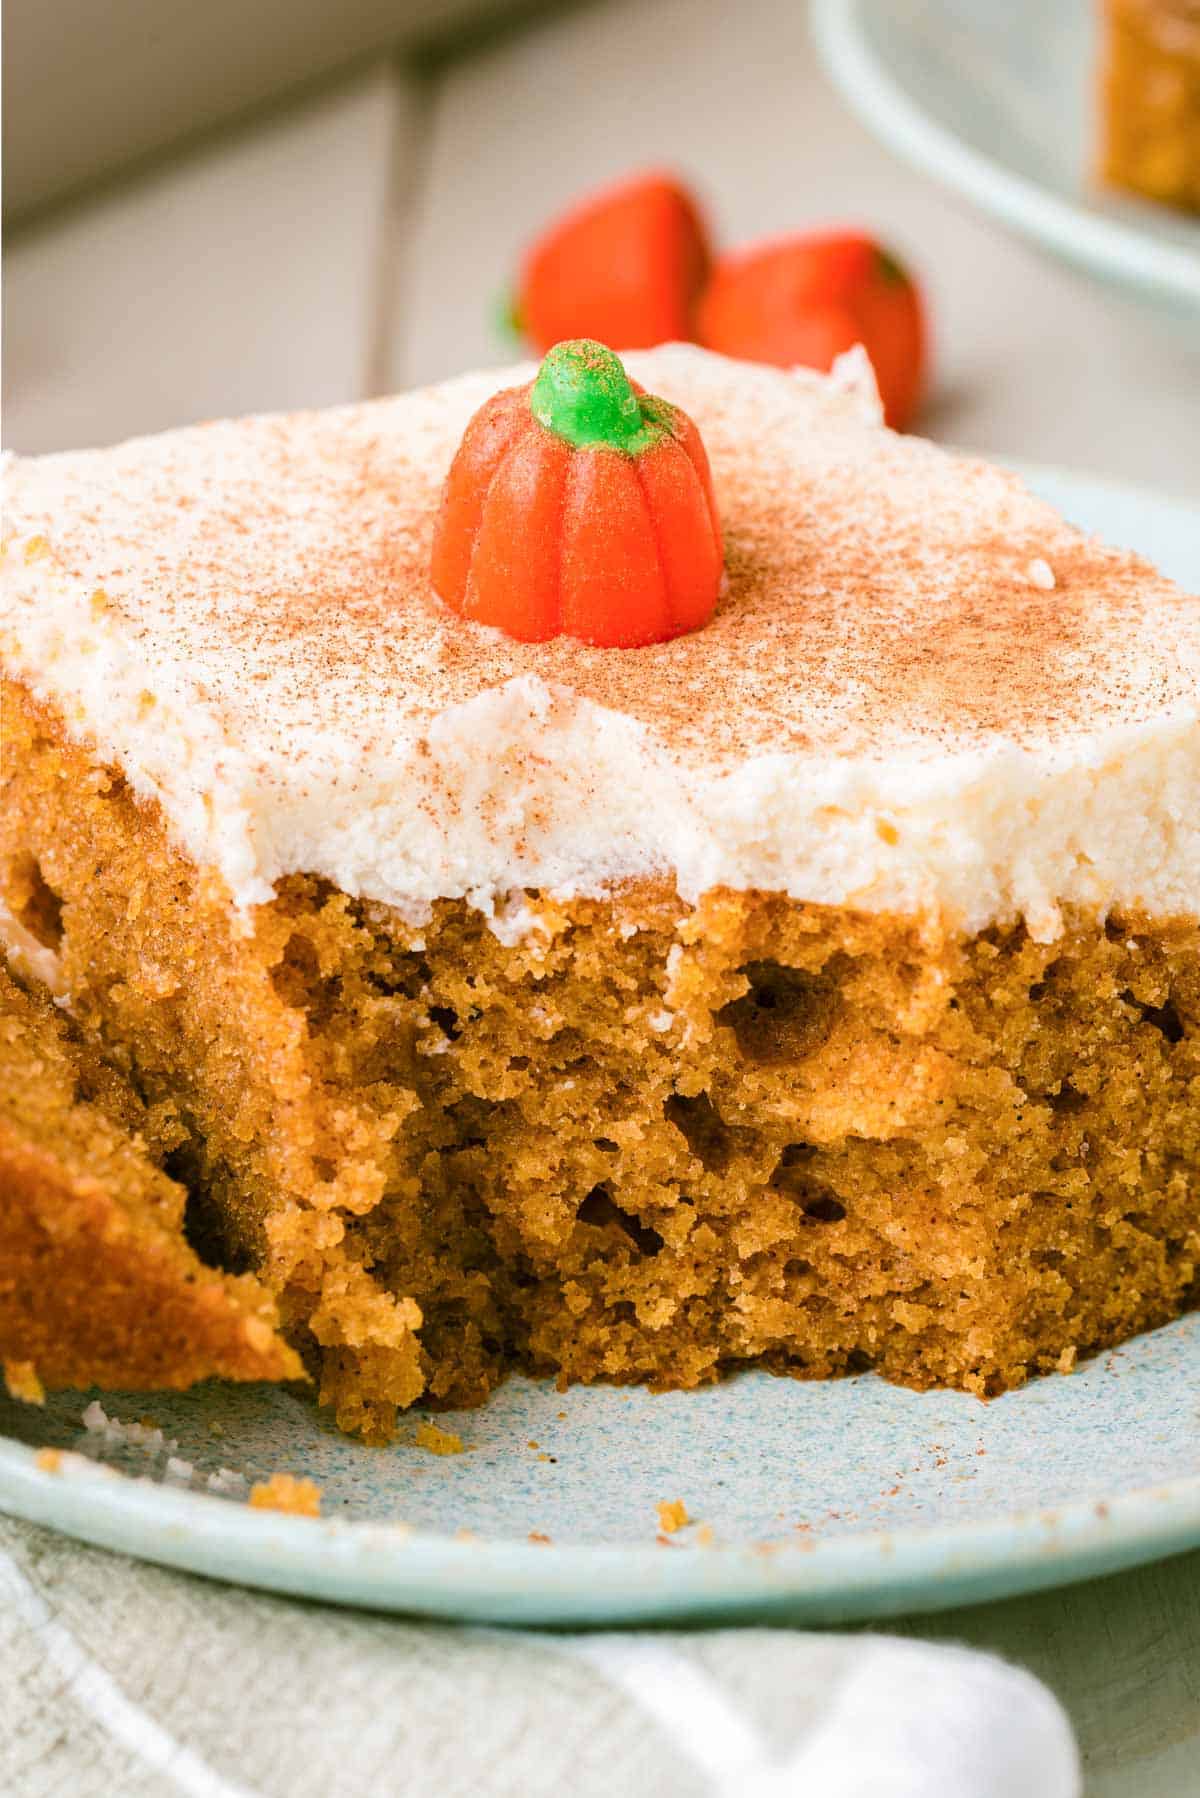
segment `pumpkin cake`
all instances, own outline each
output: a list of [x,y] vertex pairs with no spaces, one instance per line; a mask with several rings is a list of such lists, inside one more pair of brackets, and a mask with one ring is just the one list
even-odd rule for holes
[[1111,184],[1184,210],[1200,213],[1200,0],[1101,0],[1102,70],[1102,173]]
[[626,358],[641,412],[620,440],[536,407],[529,367],[332,412],[219,422],[101,451],[12,461],[6,475],[3,875],[10,936],[40,961],[77,1023],[184,1132],[192,1182],[233,1266],[253,1268],[344,1428],[384,1438],[400,1405],[476,1402],[512,1367],[562,1378],[693,1386],[749,1362],[814,1377],[873,1366],[892,1379],[992,1393],[1175,1315],[1195,1298],[1200,1211],[1200,607],[1135,557],[1081,536],[1010,474],[886,431],[861,366],[789,374],[675,346]]

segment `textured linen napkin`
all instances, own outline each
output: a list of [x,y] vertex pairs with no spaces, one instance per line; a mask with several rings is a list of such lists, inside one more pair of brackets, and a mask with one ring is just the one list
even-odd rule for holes
[[1033,1676],[984,1653],[881,1636],[752,1629],[680,1633],[561,1635],[423,1624],[311,1605],[208,1582],[87,1547],[33,1526],[0,1517],[0,1790],[9,1798],[100,1798],[325,1798],[378,1793],[404,1798],[643,1798],[1079,1798],[1081,1774],[1072,1733],[1058,1702]]

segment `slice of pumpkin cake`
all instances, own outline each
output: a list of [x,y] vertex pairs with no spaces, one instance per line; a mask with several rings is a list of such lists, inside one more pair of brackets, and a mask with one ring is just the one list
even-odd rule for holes
[[[79,1025],[174,1119],[228,1264],[254,1269],[344,1427],[386,1436],[398,1404],[477,1401],[512,1366],[561,1377],[690,1386],[751,1362],[813,1377],[870,1366],[895,1379],[993,1392],[1177,1314],[1195,1295],[1200,1222],[1200,606],[1138,559],[1081,535],[1008,473],[884,429],[868,381],[757,368],[678,346],[618,360],[595,344],[563,344],[544,363],[337,411],[217,423],[98,451],[9,464],[0,617],[6,666],[1,877],[13,935],[34,939]],[[36,1303],[28,1257],[9,1284]]]

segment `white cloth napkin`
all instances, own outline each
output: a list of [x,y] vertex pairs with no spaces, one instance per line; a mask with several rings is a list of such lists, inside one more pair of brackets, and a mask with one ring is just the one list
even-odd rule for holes
[[890,1637],[758,1629],[632,1634],[563,1635],[422,1624],[307,1605],[200,1580],[88,1548],[31,1526],[0,1517],[0,1790],[12,1798],[172,1798],[334,1798],[391,1793],[399,1798],[819,1798],[1079,1798],[1080,1769],[1072,1732],[1059,1704],[1033,1676],[988,1654]]

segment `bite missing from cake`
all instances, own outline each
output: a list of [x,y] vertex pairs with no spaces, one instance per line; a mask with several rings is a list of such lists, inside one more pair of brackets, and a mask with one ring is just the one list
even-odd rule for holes
[[42,959],[78,1019],[188,1130],[197,1179],[236,1262],[253,1266],[345,1427],[385,1436],[397,1404],[477,1400],[508,1368],[689,1386],[750,1360],[813,1375],[872,1365],[894,1378],[993,1391],[1177,1313],[1194,1293],[1200,1217],[1200,607],[1136,559],[1082,538],[1008,474],[887,433],[853,365],[824,380],[672,348],[626,359],[632,376],[695,419],[707,448],[725,536],[726,591],[703,629],[635,650],[516,640],[444,608],[425,574],[440,486],[471,414],[527,368],[331,413],[215,424],[98,452],[14,462],[6,469],[4,884],[13,942]]

